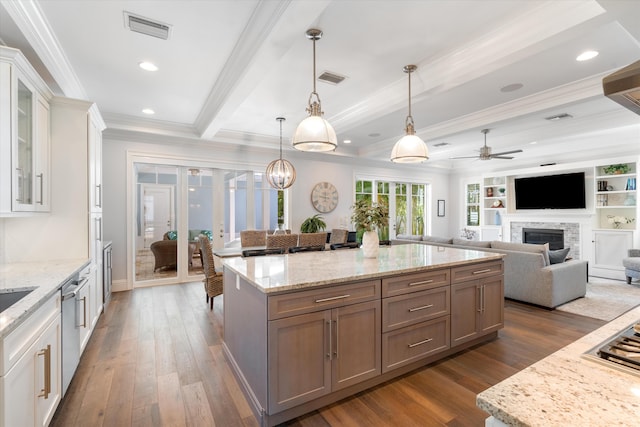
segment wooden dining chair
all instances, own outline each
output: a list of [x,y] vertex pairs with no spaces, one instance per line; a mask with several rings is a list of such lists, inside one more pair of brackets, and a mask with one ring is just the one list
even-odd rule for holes
[[210,303],[210,309],[212,310],[215,296],[221,295],[223,292],[223,273],[215,271],[214,259],[211,244],[207,236],[200,234],[199,237],[199,241],[201,245],[202,261],[205,278],[203,279],[207,303]]

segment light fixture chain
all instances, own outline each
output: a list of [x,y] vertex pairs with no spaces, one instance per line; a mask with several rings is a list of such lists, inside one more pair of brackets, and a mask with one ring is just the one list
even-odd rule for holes
[[411,107],[411,71],[409,71],[408,74],[408,87],[409,99],[408,97],[409,106],[408,104],[409,117],[411,117],[413,123]]
[[313,43],[313,92],[314,94],[315,92],[317,97],[316,89],[316,39],[315,37],[312,39]]

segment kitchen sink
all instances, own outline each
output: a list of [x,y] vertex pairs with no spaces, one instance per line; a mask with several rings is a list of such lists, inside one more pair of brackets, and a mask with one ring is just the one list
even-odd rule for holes
[[4,292],[0,292],[0,313],[1,313],[33,291],[31,290],[21,290],[23,291]]

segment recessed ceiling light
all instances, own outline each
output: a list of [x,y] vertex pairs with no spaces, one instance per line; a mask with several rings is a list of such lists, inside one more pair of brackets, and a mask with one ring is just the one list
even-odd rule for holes
[[352,141],[350,139],[346,139],[342,141],[344,142],[342,143],[346,144],[350,144]]
[[159,69],[158,68],[154,63],[146,61],[144,61],[139,63],[139,67],[144,70],[149,71],[156,71]]
[[589,50],[582,53],[578,56],[576,58],[577,61],[586,61],[595,58],[599,53],[600,52],[596,51]]
[[502,92],[512,92],[521,89],[523,86],[523,84],[519,83],[514,83],[503,87],[499,90]]
[[537,144],[537,141],[534,141],[530,142],[531,145],[533,145]]
[[143,113],[148,115],[152,115],[155,114],[155,111],[149,108],[146,108],[142,110]]

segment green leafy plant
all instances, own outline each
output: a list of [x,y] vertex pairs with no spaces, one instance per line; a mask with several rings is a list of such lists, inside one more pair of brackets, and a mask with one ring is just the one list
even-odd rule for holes
[[350,220],[355,224],[357,230],[373,231],[377,227],[384,227],[388,225],[389,217],[389,210],[387,205],[383,203],[372,203],[368,200],[362,199],[357,201],[352,207],[353,212]]
[[605,174],[624,174],[628,172],[629,172],[629,165],[627,164],[613,164],[602,168]]
[[324,230],[326,229],[326,225],[319,213],[313,216],[306,219],[301,225],[300,229],[302,233],[313,233]]

